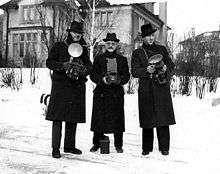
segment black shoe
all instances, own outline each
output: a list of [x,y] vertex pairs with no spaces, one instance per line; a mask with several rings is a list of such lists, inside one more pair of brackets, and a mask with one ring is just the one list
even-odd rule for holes
[[60,150],[56,148],[53,148],[52,153],[52,157],[55,158],[61,158]]
[[149,155],[150,152],[148,151],[142,151],[142,155],[144,156]]
[[82,154],[82,151],[76,148],[64,148],[64,152],[67,153],[78,154]]
[[161,151],[161,154],[167,156],[165,155],[169,155],[169,151]]
[[121,148],[116,148],[117,153],[123,153],[123,149]]
[[100,147],[95,145],[90,149],[90,152],[96,152]]

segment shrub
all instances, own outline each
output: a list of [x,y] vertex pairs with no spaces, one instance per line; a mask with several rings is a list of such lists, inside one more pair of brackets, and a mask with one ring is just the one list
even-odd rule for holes
[[17,76],[14,69],[12,68],[3,68],[5,69],[0,69],[0,74],[1,86],[8,87],[9,87],[14,90],[19,90],[21,88],[21,84],[18,78],[17,77]]

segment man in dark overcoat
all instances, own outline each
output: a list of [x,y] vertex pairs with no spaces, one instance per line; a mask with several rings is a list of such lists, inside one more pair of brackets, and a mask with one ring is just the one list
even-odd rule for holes
[[[153,28],[151,24],[144,24],[141,28],[143,43],[141,47],[135,50],[132,55],[131,68],[132,75],[137,78],[139,78],[138,101],[139,107],[139,115],[140,127],[143,128],[142,137],[142,155],[148,155],[153,149],[153,140],[154,136],[153,132],[153,128],[156,128],[159,146],[159,151],[164,155],[169,155],[170,139],[169,125],[175,124],[175,120],[170,90],[169,76],[170,77],[174,68],[174,64],[170,58],[167,49],[163,46],[156,43],[155,39],[155,35],[156,29]],[[157,70],[157,64],[152,64],[149,62],[156,62],[156,59],[159,60],[158,58],[163,58],[160,61],[162,64],[160,71],[163,79],[158,78],[159,74]]]
[[[62,42],[56,42],[50,50],[46,64],[49,69],[53,70],[52,79],[52,85],[50,101],[48,107],[46,116],[46,120],[53,121],[52,128],[52,149],[53,147],[52,156],[55,158],[61,158],[59,147],[60,148],[61,137],[62,127],[62,121],[65,121],[65,129],[64,148],[64,152],[69,153],[78,154],[82,154],[81,150],[77,149],[75,146],[75,139],[77,123],[85,123],[85,83],[87,80],[86,76],[90,73],[92,68],[92,64],[89,58],[87,49],[85,46],[85,42],[82,36],[83,34],[83,23],[75,21],[74,20],[71,24],[70,28],[67,29],[68,35],[66,40]],[[78,62],[74,62],[75,58],[70,55],[67,48],[73,43],[78,43],[81,50],[81,55],[77,58]],[[77,73],[72,75],[71,72]]]
[[96,84],[96,88],[94,90],[93,101],[93,105],[91,125],[91,129],[94,133],[93,140],[93,146],[89,151],[93,152],[97,151],[100,147],[99,141],[104,138],[104,133],[114,133],[114,145],[118,154],[123,152],[122,145],[123,147],[123,132],[125,131],[124,108],[124,92],[123,85],[127,83],[130,77],[128,65],[126,57],[124,57],[116,53],[116,49],[119,41],[117,38],[115,33],[107,33],[106,39],[104,39],[106,51],[102,54],[99,55],[94,59],[92,72],[90,76],[91,80]]

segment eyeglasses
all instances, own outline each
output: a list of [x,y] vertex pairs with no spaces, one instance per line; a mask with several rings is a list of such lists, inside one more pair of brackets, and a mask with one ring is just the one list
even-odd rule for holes
[[105,43],[106,45],[111,46],[109,45],[115,46],[116,44],[116,42],[110,41],[109,41]]
[[80,39],[82,36],[82,34],[71,32],[70,31],[71,36],[76,39]]

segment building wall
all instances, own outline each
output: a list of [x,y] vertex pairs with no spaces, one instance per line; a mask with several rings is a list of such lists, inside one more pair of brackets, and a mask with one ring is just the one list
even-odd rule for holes
[[[19,7],[18,10],[10,10],[10,14],[9,27],[22,27],[35,26],[39,26],[40,24],[40,22],[34,23],[25,23],[23,20],[23,8],[26,6],[34,5],[39,3],[40,2],[42,1],[38,0],[23,0],[18,3]],[[50,9],[48,8],[45,10],[46,14],[46,26],[52,26],[53,24],[52,18],[51,17],[53,13],[54,12]]]
[[[25,33],[23,34],[32,33],[37,33],[37,37],[36,40],[37,44],[36,55],[39,63],[44,67],[45,67],[45,62],[47,55],[47,49],[41,39],[42,29],[39,28],[41,25],[40,21],[35,23],[25,23],[23,20],[23,7],[27,6],[28,5],[33,5],[40,2],[42,2],[38,0],[23,0],[18,3],[19,7],[17,10],[13,9],[9,9],[9,23],[8,44],[8,61],[12,60],[13,59],[18,66],[21,62],[21,66],[22,66],[23,58],[25,57],[16,56],[16,58],[13,54],[13,34],[20,34]],[[52,21],[53,23],[52,17],[53,13],[52,9],[48,8],[44,11],[46,11],[46,26],[51,26],[53,25]],[[6,18],[7,16],[5,11],[5,16],[3,20],[3,41],[5,44],[6,40]],[[5,55],[6,45],[3,45],[3,57],[5,57]],[[50,32],[51,31],[47,30],[47,37],[49,40],[50,36]]]
[[159,17],[164,23],[164,24],[158,32],[158,39],[162,44],[166,45],[167,39],[167,29],[168,31],[167,26],[167,2],[160,2],[159,5]]
[[0,15],[0,53],[2,53],[2,49],[3,43],[2,44],[3,36],[3,22],[4,14]]
[[147,23],[151,23],[155,29],[156,27],[157,29],[156,33],[155,31],[156,40],[161,43],[165,43],[165,40],[163,34],[167,34],[162,32],[163,31],[163,27],[162,27],[156,22],[150,18],[146,15],[142,13],[138,10],[135,7],[133,10],[132,16],[133,14],[133,21],[132,25],[133,31],[133,38],[136,39],[134,38],[138,37],[138,33],[141,33],[141,26]]
[[[133,45],[132,47],[133,41],[132,22],[133,21],[132,16],[132,8],[129,6],[122,6],[124,7],[105,8],[98,11],[112,11],[114,12],[113,17],[114,15],[114,22],[113,20],[114,25],[111,27],[105,29],[103,28],[97,27],[95,29],[95,33],[96,37],[101,31],[102,33],[102,35],[98,38],[99,42],[99,43],[103,44],[105,42],[101,41],[106,37],[107,32],[116,33],[117,37],[120,41],[121,46],[122,46],[121,52],[128,60],[128,64],[130,68],[131,57],[131,53],[133,49]],[[103,29],[105,30],[104,32],[102,31]]]
[[[112,8],[105,8],[99,9],[96,11],[103,12],[108,11],[112,11],[113,13],[113,26],[111,27],[95,27],[95,36],[97,36],[101,33],[102,33],[98,38],[99,42],[100,41],[105,38],[107,33],[110,32],[114,32],[120,40],[120,42],[128,44],[131,44],[131,36],[132,32],[131,24],[132,20],[131,9],[130,7],[123,7],[121,8],[116,7]],[[103,31],[104,29],[104,33]]]

